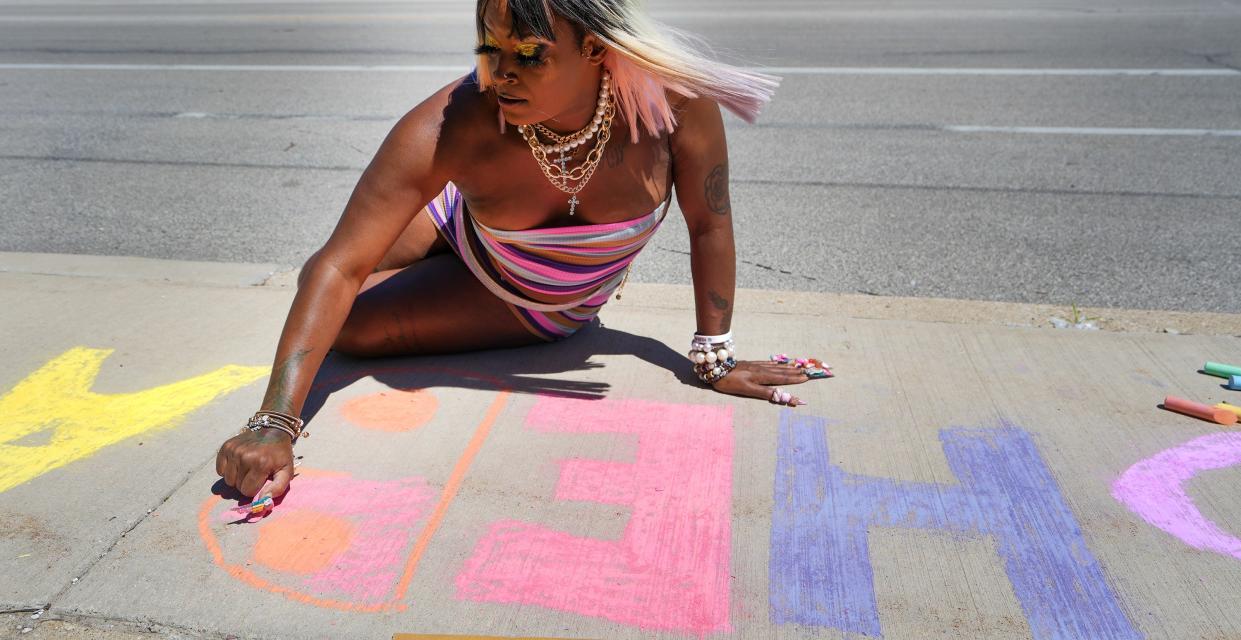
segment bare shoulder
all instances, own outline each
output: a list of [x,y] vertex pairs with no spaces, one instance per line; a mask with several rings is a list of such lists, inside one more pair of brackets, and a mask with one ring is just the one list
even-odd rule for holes
[[446,85],[404,114],[393,127],[383,145],[389,153],[387,160],[400,164],[411,163],[424,171],[450,177],[461,163],[463,152],[471,148],[490,107],[490,122],[495,120],[494,107],[479,92],[472,76],[467,75]]
[[724,139],[724,131],[721,111],[717,101],[706,97],[691,97],[669,92],[669,101],[678,123],[671,135],[671,144],[675,156],[683,152],[694,152],[722,143]]

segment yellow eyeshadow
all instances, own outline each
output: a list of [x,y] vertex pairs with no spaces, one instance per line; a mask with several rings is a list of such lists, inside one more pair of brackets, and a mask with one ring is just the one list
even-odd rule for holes
[[540,46],[536,44],[523,43],[516,46],[515,50],[520,56],[527,57],[534,57],[539,53]]
[[499,48],[499,43],[493,38],[489,34],[484,39],[485,46]]

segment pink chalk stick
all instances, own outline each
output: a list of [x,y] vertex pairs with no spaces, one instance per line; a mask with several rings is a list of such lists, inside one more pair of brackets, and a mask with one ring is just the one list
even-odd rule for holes
[[1164,403],[1164,408],[1180,413],[1223,425],[1231,425],[1237,423],[1238,416],[1224,409],[1218,408],[1173,396],[1166,396]]

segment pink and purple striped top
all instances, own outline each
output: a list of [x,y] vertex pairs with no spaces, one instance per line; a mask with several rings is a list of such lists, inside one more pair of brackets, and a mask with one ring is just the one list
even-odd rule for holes
[[623,280],[627,269],[661,224],[668,211],[670,198],[649,214],[623,222],[512,231],[489,228],[469,216],[461,194],[451,182],[428,207],[434,223],[466,265],[489,290],[506,303],[531,332],[549,341],[566,337],[591,320]]

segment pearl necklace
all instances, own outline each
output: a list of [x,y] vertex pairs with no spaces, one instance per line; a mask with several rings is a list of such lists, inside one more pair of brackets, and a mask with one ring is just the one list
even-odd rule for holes
[[557,134],[540,123],[534,125],[537,132],[552,141],[553,145],[543,145],[545,152],[562,154],[587,143],[599,130],[602,124],[604,109],[607,105],[611,97],[610,90],[610,75],[605,71],[602,77],[599,97],[596,112],[591,122],[582,129],[574,133],[566,135]]
[[[610,91],[610,76],[605,72],[603,76],[595,115],[590,124],[577,132],[563,136],[551,131],[541,124],[531,126],[521,125],[518,130],[530,147],[533,155],[545,176],[553,186],[572,197],[568,201],[570,208],[569,215],[573,216],[580,201],[576,194],[584,188],[594,173],[602,157],[603,150],[610,137],[612,120],[615,115],[615,104]],[[596,138],[595,144],[580,165],[570,170],[568,166],[573,150],[588,143],[591,138]],[[553,144],[543,144],[538,137],[539,133],[551,139]],[[548,154],[560,154],[554,162],[547,159]]]

